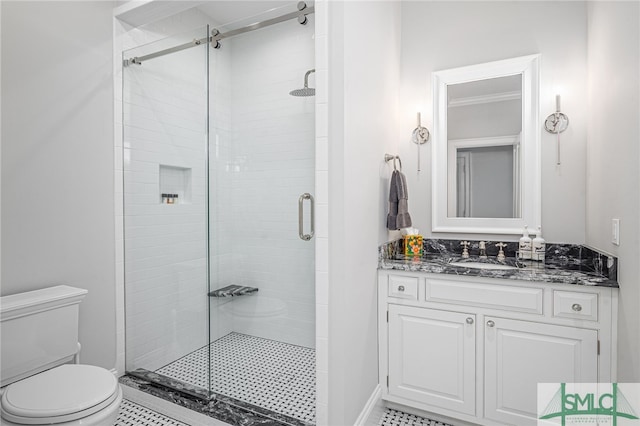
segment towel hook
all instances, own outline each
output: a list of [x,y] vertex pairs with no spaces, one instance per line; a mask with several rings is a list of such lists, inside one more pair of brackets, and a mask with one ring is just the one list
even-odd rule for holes
[[398,170],[396,166],[396,159],[398,160],[400,168],[399,170],[402,171],[402,165],[400,157],[397,155],[395,155],[385,154],[385,162],[389,162],[389,161],[393,160],[393,163],[394,171],[396,171]]

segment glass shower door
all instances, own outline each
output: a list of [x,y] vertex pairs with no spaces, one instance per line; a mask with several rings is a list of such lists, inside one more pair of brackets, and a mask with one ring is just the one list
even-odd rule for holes
[[[216,399],[295,423],[315,422],[315,238],[303,236],[311,234],[315,168],[315,99],[311,90],[299,91],[303,84],[315,87],[314,62],[314,19],[311,14],[305,27],[294,19],[224,39],[220,49],[212,49],[206,41],[210,30],[204,28],[124,52],[128,65],[123,68],[125,283],[126,311],[126,372],[198,396]],[[186,50],[175,50],[180,44],[190,45]]]
[[[208,158],[207,110],[208,100],[208,43],[179,51],[166,52],[167,49],[207,37],[209,28],[202,28],[123,52],[123,129],[124,217],[126,340],[126,372],[165,384],[177,381],[189,383],[197,393],[210,390],[208,352]],[[203,348],[207,351],[206,358],[198,368],[183,369],[180,362],[185,356]]]
[[[296,19],[225,39],[221,48],[210,52],[210,185],[211,345],[211,390],[215,394],[289,418],[292,424],[315,421],[315,238],[300,239],[299,214],[303,220],[303,235],[311,232],[311,200],[302,194],[315,192],[315,96],[293,96],[289,93],[304,86],[305,75],[309,75],[309,87],[315,87],[314,63],[314,31],[313,16],[309,16],[310,23],[302,27]],[[228,29],[234,29],[244,24],[240,21]]]

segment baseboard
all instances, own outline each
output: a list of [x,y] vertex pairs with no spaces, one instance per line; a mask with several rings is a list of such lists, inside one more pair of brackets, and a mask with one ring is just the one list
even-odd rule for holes
[[379,384],[378,384],[369,398],[355,422],[353,426],[363,426],[367,425],[372,415],[377,407],[383,407],[381,396],[381,388]]

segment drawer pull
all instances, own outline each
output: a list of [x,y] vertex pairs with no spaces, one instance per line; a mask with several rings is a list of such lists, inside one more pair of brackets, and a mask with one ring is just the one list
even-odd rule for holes
[[391,275],[389,278],[387,292],[388,297],[393,298],[409,300],[418,300],[418,277],[408,277]]
[[580,312],[582,310],[582,306],[580,304],[576,303],[572,305],[572,310],[576,312]]
[[493,327],[495,326],[495,322],[491,320],[488,320],[490,321],[486,321],[488,322],[486,323],[488,327]]
[[470,317],[469,317],[466,319],[466,323],[471,325],[472,324],[474,323],[474,319]]

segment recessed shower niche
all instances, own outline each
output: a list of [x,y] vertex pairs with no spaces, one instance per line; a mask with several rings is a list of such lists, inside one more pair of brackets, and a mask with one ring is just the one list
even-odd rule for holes
[[179,167],[159,164],[159,198],[161,203],[166,204],[191,204],[191,181],[192,173],[190,168]]

